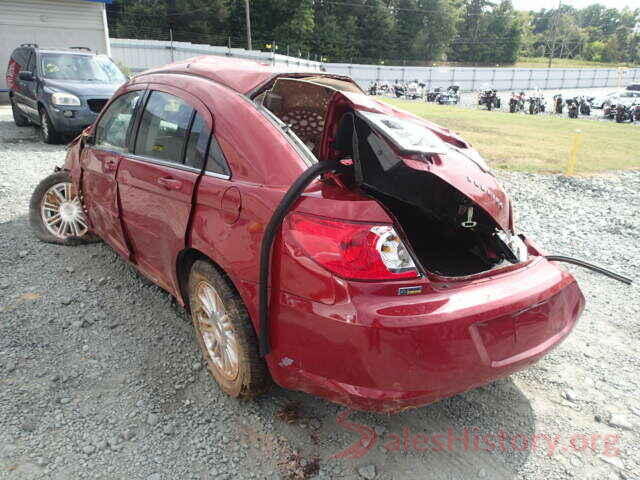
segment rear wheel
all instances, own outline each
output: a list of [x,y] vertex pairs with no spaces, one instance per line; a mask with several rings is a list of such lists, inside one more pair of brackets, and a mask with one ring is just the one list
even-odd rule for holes
[[67,171],[59,171],[43,179],[36,188],[31,198],[30,205],[30,224],[35,234],[41,241],[63,245],[75,245],[83,243],[93,243],[99,241],[98,237],[89,232],[88,223],[78,192]]
[[30,122],[28,118],[19,110],[12,97],[10,101],[11,105],[14,122],[18,127],[29,126]]
[[55,128],[45,108],[40,108],[40,120],[42,136],[45,143],[50,144],[56,144],[60,143],[61,139],[61,135]]
[[210,374],[226,394],[238,398],[251,398],[265,391],[270,383],[270,377],[264,360],[260,357],[258,343],[250,318],[241,299],[225,277],[210,262],[199,260],[194,263],[189,276],[189,300],[196,337]]

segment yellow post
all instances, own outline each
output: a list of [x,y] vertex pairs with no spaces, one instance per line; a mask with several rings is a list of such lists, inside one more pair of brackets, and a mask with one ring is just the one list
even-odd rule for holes
[[566,176],[570,176],[574,174],[575,167],[577,162],[577,156],[579,151],[582,144],[582,133],[580,129],[577,129],[573,137],[572,147],[571,147],[565,173]]

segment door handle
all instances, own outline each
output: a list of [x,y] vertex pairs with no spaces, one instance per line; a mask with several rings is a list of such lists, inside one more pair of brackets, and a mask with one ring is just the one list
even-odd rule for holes
[[106,172],[115,172],[117,169],[117,161],[114,159],[105,159],[103,163],[103,170]]
[[181,189],[182,185],[182,181],[178,180],[168,177],[157,178],[157,183],[165,188],[165,189],[170,190],[177,190]]

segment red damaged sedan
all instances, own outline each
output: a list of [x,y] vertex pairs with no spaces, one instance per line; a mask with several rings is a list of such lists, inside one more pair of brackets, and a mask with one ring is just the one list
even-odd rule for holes
[[272,380],[286,388],[304,391],[354,408],[390,412],[423,405],[508,375],[537,361],[567,336],[583,310],[584,298],[573,277],[554,263],[564,257],[545,257],[525,235],[515,233],[510,201],[479,154],[453,132],[368,97],[350,78],[325,74],[283,73],[253,62],[214,57],[200,57],[142,73],[120,88],[94,124],[70,145],[65,166],[41,182],[31,198],[31,223],[39,239],[64,245],[103,240],[144,275],[173,295],[191,313],[197,338],[212,376],[229,396],[251,397],[265,390]]

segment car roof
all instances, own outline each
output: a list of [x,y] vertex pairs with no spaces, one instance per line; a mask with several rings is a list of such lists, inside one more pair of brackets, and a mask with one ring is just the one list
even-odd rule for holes
[[38,51],[40,53],[68,54],[77,55],[93,56],[97,53],[87,48],[79,47],[75,48],[71,47],[41,47],[34,44],[24,44],[16,49],[25,48],[31,48]]
[[345,80],[353,82],[350,78],[338,75],[326,74],[317,71],[301,72],[292,72],[280,69],[271,65],[249,60],[210,55],[204,55],[142,72],[137,77],[153,74],[164,73],[173,73],[195,75],[210,79],[222,84],[242,94],[248,94],[258,90],[262,86],[279,76],[296,77],[320,76]]

